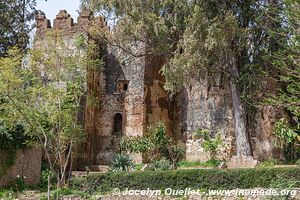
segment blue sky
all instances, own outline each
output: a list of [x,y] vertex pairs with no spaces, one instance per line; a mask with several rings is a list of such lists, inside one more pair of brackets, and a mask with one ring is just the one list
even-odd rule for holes
[[74,20],[76,23],[78,15],[78,14],[76,10],[79,10],[80,0],[46,0],[48,1],[42,0],[37,0],[37,9],[42,11],[45,12],[47,18],[50,19],[51,23],[52,24],[53,24],[53,20],[60,10],[67,10],[67,11],[71,16]]

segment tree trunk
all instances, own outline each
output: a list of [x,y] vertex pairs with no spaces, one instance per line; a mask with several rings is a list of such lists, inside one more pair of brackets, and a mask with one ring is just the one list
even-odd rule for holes
[[50,200],[51,195],[50,197],[51,187],[51,178],[49,174],[48,176],[47,179],[48,177],[47,182],[48,180],[47,185],[47,200]]
[[238,70],[236,64],[236,60],[234,55],[231,51],[228,56],[229,66],[228,65],[231,76],[230,81],[231,97],[232,95],[233,110],[235,127],[236,143],[237,155],[240,156],[250,156],[252,155],[251,151],[250,142],[247,134],[246,127],[245,112],[241,99],[237,86],[236,81],[239,75]]

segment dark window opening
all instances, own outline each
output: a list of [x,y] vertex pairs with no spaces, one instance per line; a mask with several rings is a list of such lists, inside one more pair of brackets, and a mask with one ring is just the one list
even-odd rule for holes
[[121,135],[122,133],[122,129],[123,117],[120,113],[116,113],[118,114],[115,114],[114,119],[114,129],[113,133],[116,135]]
[[129,85],[129,81],[127,80],[119,80],[118,87],[118,92],[124,92],[128,91]]
[[128,89],[128,83],[124,83],[123,87],[123,91],[127,91]]

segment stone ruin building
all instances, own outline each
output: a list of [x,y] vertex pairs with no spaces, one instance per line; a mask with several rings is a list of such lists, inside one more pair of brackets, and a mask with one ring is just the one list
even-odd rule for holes
[[[109,164],[114,154],[119,151],[119,143],[122,136],[140,136],[144,134],[148,126],[154,126],[159,120],[165,123],[169,134],[175,138],[187,148],[185,158],[190,161],[205,161],[209,158],[201,147],[201,140],[193,140],[193,135],[197,129],[203,128],[212,130],[214,134],[220,133],[227,146],[222,152],[220,158],[228,159],[235,154],[235,140],[232,104],[228,78],[220,72],[212,74],[206,73],[191,75],[193,83],[185,88],[172,99],[164,89],[165,80],[160,71],[164,63],[164,59],[158,56],[146,56],[137,58],[107,44],[103,46],[104,50],[102,54],[105,64],[101,70],[89,74],[88,87],[88,93],[96,95],[99,100],[97,107],[83,102],[85,109],[83,116],[84,125],[88,138],[86,144],[79,148],[74,160],[77,167],[85,163],[96,165],[102,165]],[[272,157],[279,158],[282,154],[281,150],[274,145],[273,131],[278,112],[275,108],[268,106],[261,106],[255,114],[255,120],[249,123],[249,135],[254,158],[260,160],[268,159]],[[41,39],[47,30],[58,29],[62,31],[66,41],[70,46],[74,45],[74,38],[79,34],[87,35],[87,31],[90,25],[95,25],[101,30],[110,31],[104,17],[94,17],[91,12],[82,12],[74,24],[72,17],[64,10],[60,10],[52,26],[49,20],[41,13],[37,18],[36,42]],[[133,51],[139,53],[144,49],[142,45],[132,44]],[[142,157],[136,154],[135,159],[140,162]]]

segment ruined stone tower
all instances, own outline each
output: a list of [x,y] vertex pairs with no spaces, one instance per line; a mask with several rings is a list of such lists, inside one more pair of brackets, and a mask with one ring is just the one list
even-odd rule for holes
[[[151,56],[135,57],[105,43],[100,43],[102,50],[100,55],[104,62],[104,66],[101,70],[90,72],[88,76],[88,92],[87,96],[92,95],[97,98],[97,104],[93,105],[88,104],[86,99],[82,101],[85,108],[82,118],[88,138],[87,144],[82,146],[75,157],[75,165],[79,166],[83,163],[96,164],[109,164],[115,153],[119,151],[119,143],[122,136],[140,136],[144,134],[148,126],[154,126],[156,122],[161,121],[165,123],[169,134],[186,146],[186,160],[194,160],[205,161],[209,158],[201,147],[201,140],[194,140],[193,136],[196,130],[201,128],[211,130],[213,134],[220,133],[226,146],[219,158],[229,159],[235,152],[235,139],[231,98],[228,78],[221,72],[209,73],[204,71],[200,74],[191,75],[192,84],[185,88],[173,98],[169,98],[168,94],[164,89],[164,78],[160,72],[165,60],[158,56]],[[74,39],[78,34],[82,34],[89,39],[88,28],[93,25],[105,31],[110,31],[104,17],[94,17],[91,12],[82,12],[75,23],[67,11],[63,10],[58,13],[52,27],[50,21],[41,13],[37,18],[36,42],[40,41],[47,30],[56,29],[62,30],[66,41],[70,46],[74,45]],[[280,152],[273,144],[272,132],[277,113],[270,107],[263,107],[257,113],[257,120],[250,129],[250,135],[254,157],[262,160],[274,156],[279,156]],[[131,44],[133,53],[139,53],[145,50],[144,46],[140,44]],[[141,156],[137,155],[134,159],[141,161]]]

